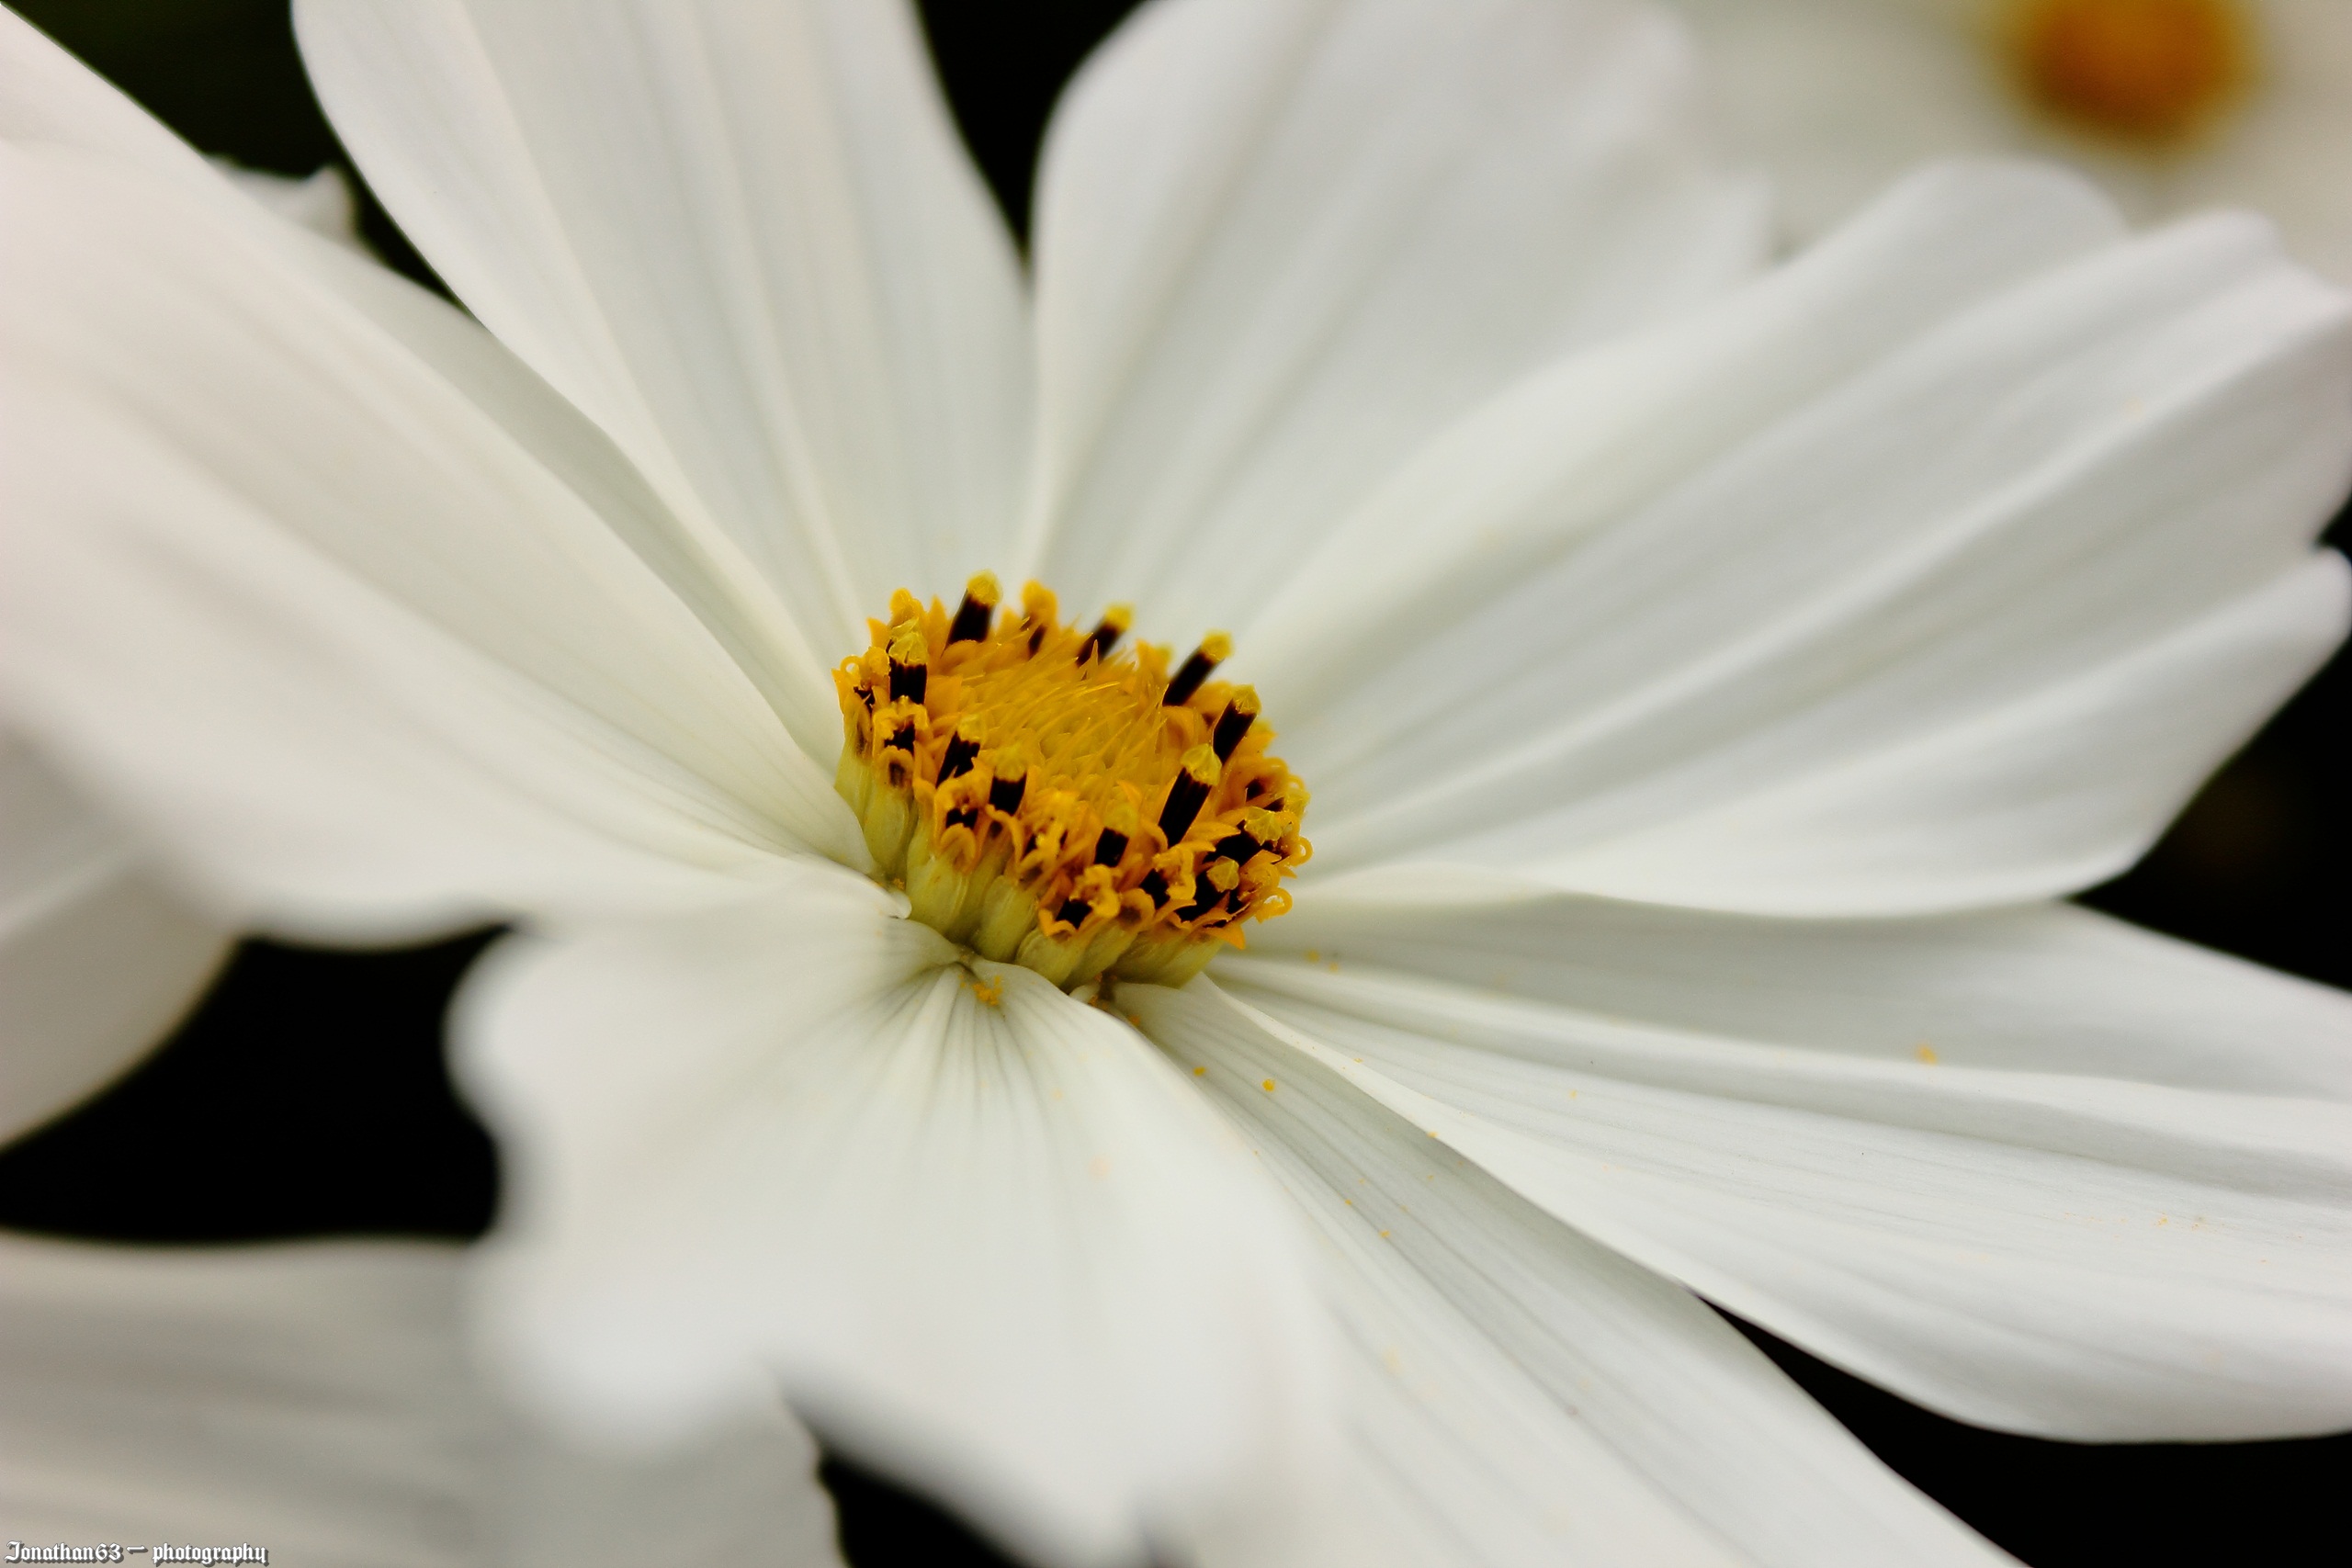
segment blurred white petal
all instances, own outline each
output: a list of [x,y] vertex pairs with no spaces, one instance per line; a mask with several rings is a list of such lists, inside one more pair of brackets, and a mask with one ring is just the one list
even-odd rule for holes
[[0,141],[73,148],[125,163],[199,199],[219,200],[226,186],[277,215],[365,255],[369,254],[356,232],[356,201],[347,180],[332,165],[300,178],[248,168],[225,158],[203,158],[128,97],[12,11],[0,9]]
[[862,876],[824,870],[759,903],[565,941],[514,942],[493,953],[459,1010],[460,1071],[503,1141],[511,1182],[490,1307],[506,1347],[556,1408],[625,1434],[673,1432],[782,1385],[834,1442],[933,1489],[1023,1550],[1058,1564],[1134,1561],[1152,1529],[1215,1528],[1221,1514],[1307,1485],[1323,1447],[1322,1325],[1281,1206],[1227,1130],[1160,1056],[1114,1017],[1070,1000],[1027,969],[967,961]]
[[1910,921],[1789,922],[1558,898],[1464,909],[1307,909],[1267,931],[1266,956],[1222,962],[1217,982],[1280,1039],[1311,1055],[1572,1224],[1807,1348],[1921,1404],[1984,1426],[2086,1440],[2244,1438],[2322,1433],[2352,1424],[2352,998],[2063,908]]
[[1171,637],[1244,620],[1371,483],[1449,418],[1531,366],[1713,292],[1752,270],[1761,256],[1763,211],[1755,188],[1717,170],[1698,130],[1695,85],[1680,35],[1636,6],[1487,0],[1337,6],[1305,0],[1187,0],[1144,9],[1080,72],[1057,112],[1041,167],[1036,227],[1042,469],[1023,568],[1038,571],[1073,605],[1134,599],[1143,623]]
[[163,1040],[211,979],[231,945],[228,934],[163,884],[141,846],[40,762],[21,741],[0,731],[0,1145],[50,1118],[106,1085]]
[[11,1534],[30,1543],[254,1545],[291,1562],[374,1568],[532,1568],[662,1560],[705,1566],[758,1562],[790,1568],[837,1564],[830,1501],[814,1479],[815,1445],[778,1402],[659,1463],[580,1450],[522,1422],[496,1401],[467,1361],[458,1324],[462,1250],[431,1244],[332,1243],[194,1250],[116,1247],[0,1236],[0,1377],[10,1392],[0,1419],[0,1506]]
[[12,10],[0,8],[0,139],[11,142],[70,147],[120,161],[153,177],[216,199],[231,187],[218,170],[129,97],[117,90]]

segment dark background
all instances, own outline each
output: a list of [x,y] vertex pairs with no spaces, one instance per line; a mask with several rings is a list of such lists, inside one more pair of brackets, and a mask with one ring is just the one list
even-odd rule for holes
[[[193,1017],[155,1057],[107,1096],[0,1154],[0,1224],[85,1236],[185,1244],[356,1234],[474,1237],[490,1223],[498,1185],[494,1148],[453,1094],[441,1063],[440,1027],[447,997],[490,933],[398,952],[353,953],[247,942]],[[1984,1432],[1923,1412],[1743,1325],[1750,1336],[1889,1463],[1990,1538],[2036,1567],[2346,1562],[2343,1505],[2352,1483],[2352,1438],[2235,1445],[2071,1446]],[[2211,784],[2140,866],[2083,901],[2143,924],[2339,986],[2352,985],[2346,923],[2346,720],[2352,717],[2352,661],[2339,656]],[[348,163],[308,92],[281,0],[35,0],[19,9],[202,149],[283,174]],[[1113,0],[1035,0],[1020,6],[933,0],[922,9],[961,128],[1019,232],[1025,229],[1035,147],[1054,96],[1076,63],[1128,7]],[[848,1557],[862,1568],[906,1561],[943,1568],[1004,1562],[945,1515],[877,1478],[828,1461]],[[194,1120],[232,1141],[242,1158],[187,1163],[152,1132]],[[430,284],[429,273],[371,200],[362,229],[396,266]],[[2329,536],[2341,547],[2352,528],[2341,515]]]

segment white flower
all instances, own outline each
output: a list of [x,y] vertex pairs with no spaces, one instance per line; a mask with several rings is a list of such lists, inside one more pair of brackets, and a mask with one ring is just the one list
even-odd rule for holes
[[[1956,1563],[1992,1556],[1805,1401],[1691,1290],[1918,1402],[1991,1426],[2086,1438],[2285,1435],[2352,1419],[2352,1005],[2049,900],[2119,870],[2345,631],[2346,569],[2312,546],[2352,466],[2352,310],[2245,218],[2211,218],[2137,239],[2078,181],[2026,166],[1929,171],[1771,272],[1761,204],[1706,156],[1679,35],[1618,4],[1180,2],[1148,8],[1084,70],[1047,140],[1031,286],[956,141],[909,16],[889,5],[481,6],[305,6],[304,53],[338,131],[405,231],[485,326],[223,197],[217,175],[20,28],[3,51],[7,696],[37,737],[260,921],[363,937],[516,917],[464,1003],[464,1074],[500,1130],[514,1181],[486,1309],[545,1398],[642,1435],[789,1394],[832,1438],[931,1483],[1041,1560],[1307,1560],[1284,1518],[1340,1561]],[[843,714],[827,677],[901,585],[949,600],[983,568],[1173,641],[1222,626],[1312,805],[1296,907],[1182,989],[1121,983],[1101,1009],[909,919],[833,785]],[[1351,1491],[1340,1522],[1313,1513],[1327,1450]]]
[[460,1327],[461,1248],[426,1244],[327,1243],[204,1249],[137,1249],[0,1236],[0,1375],[10,1393],[0,1412],[0,1512],[10,1536],[29,1544],[266,1548],[271,1564],[503,1568],[628,1562],[838,1564],[830,1504],[814,1478],[814,1445],[780,1408],[658,1461],[585,1450],[519,1420],[492,1399],[467,1361]]
[[2279,223],[2291,254],[2340,282],[2352,282],[2352,7],[2338,0],[1678,0],[1697,25],[1715,107],[1737,151],[1770,169],[1794,238],[1821,235],[1919,160],[1960,153],[2025,152],[2064,159],[2094,175],[2132,221],[2144,224],[2215,206],[2251,206]]

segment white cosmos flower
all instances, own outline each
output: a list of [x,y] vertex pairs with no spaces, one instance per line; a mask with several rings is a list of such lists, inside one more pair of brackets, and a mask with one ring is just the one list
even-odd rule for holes
[[[956,142],[908,13],[889,4],[514,6],[304,5],[304,54],[337,130],[406,231],[488,331],[322,243],[249,220],[195,158],[19,28],[4,51],[8,695],[38,738],[261,921],[363,937],[516,918],[465,999],[463,1067],[514,1177],[484,1311],[539,1394],[623,1432],[676,1431],[784,1390],[848,1448],[923,1480],[1041,1561],[1307,1559],[1285,1516],[1346,1562],[1936,1563],[1993,1557],[1812,1406],[1694,1291],[1911,1399],[2001,1428],[2093,1439],[2313,1433],[2352,1421],[2352,1005],[2050,900],[2119,870],[2345,631],[2346,569],[2312,543],[2352,468],[2352,309],[2236,216],[2131,237],[2105,200],[2053,171],[1978,164],[1930,170],[1771,271],[1760,203],[1707,156],[1679,33],[1627,5],[1188,0],[1147,7],[1080,73],[1047,137],[1030,280]],[[1295,907],[1180,990],[1127,982],[1091,1007],[1028,967],[978,958],[908,915],[832,784],[844,721],[828,676],[901,586],[947,600],[984,568],[1172,642],[1222,627],[1312,806]],[[1370,1542],[1327,1535],[1302,1500],[1336,1473]]]
[[2279,223],[2291,254],[2341,283],[2352,282],[2352,6],[2340,0],[1678,0],[1697,26],[1714,105],[1737,150],[1770,169],[1795,239],[1819,236],[1920,160],[1961,153],[2025,152],[2064,159],[2094,175],[2132,221],[2144,224],[2216,206],[2251,206]]
[[0,1235],[0,1507],[9,1536],[31,1545],[259,1546],[277,1561],[339,1568],[523,1568],[639,1563],[651,1557],[707,1568],[751,1562],[838,1568],[831,1506],[814,1474],[814,1445],[780,1408],[762,1413],[680,1453],[651,1461],[588,1450],[520,1420],[499,1404],[468,1363],[460,1325],[461,1248],[426,1244],[331,1243],[199,1249],[127,1248]]

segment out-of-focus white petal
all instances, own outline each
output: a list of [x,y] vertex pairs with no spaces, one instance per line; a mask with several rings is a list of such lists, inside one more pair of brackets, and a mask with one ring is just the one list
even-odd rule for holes
[[778,1403],[686,1453],[656,1464],[580,1450],[509,1415],[468,1363],[459,1326],[459,1248],[412,1244],[318,1244],[196,1251],[120,1248],[0,1236],[0,1374],[10,1393],[0,1413],[0,1506],[11,1534],[29,1542],[264,1546],[288,1562],[373,1568],[530,1568],[641,1562],[651,1555],[687,1564],[836,1565],[830,1503],[814,1478],[815,1445]]
[[8,151],[4,161],[12,228],[0,321],[6,342],[6,677],[26,730],[262,919],[302,928],[379,934],[511,912],[622,907],[704,894],[717,874],[745,874],[808,847],[855,857],[852,819],[735,660],[629,546],[660,536],[655,506],[589,450],[543,462],[562,434],[519,384],[479,364],[459,382],[442,365],[497,351],[478,330],[385,272],[244,208],[199,202],[81,153]]
[[813,0],[766,6],[660,0],[569,6],[559,18],[526,6],[440,0],[307,0],[296,9],[305,62],[336,130],[401,228],[481,321],[608,432],[682,517],[725,533],[761,567],[822,665],[864,644],[863,622],[901,584],[952,595],[970,570],[1001,562],[1029,443],[1029,344],[1017,264],[1001,220],[957,141],[910,8],[893,0]]
[[186,191],[218,197],[230,188],[219,171],[139,106],[13,11],[0,7],[0,141],[74,148],[120,161]]
[[1735,1563],[1806,1567],[2006,1562],[1893,1474],[1696,1298],[1554,1221],[1453,1152],[1269,1035],[1207,983],[1181,991],[1130,987],[1120,1001],[1239,1121],[1260,1154],[1314,1220],[1353,1356],[1352,1442],[1359,1503],[1404,1562],[1490,1565]]
[[1695,33],[1711,101],[1729,153],[1770,174],[1778,216],[1789,238],[1807,243],[1832,230],[1918,164],[1953,155],[2018,151],[2027,140],[2021,117],[1977,21],[1988,7],[1975,0],[1675,0]]
[[227,934],[159,884],[138,845],[40,763],[19,740],[0,731],[0,1144],[51,1117],[102,1086],[162,1041],[211,977],[231,944]]
[[652,1438],[781,1383],[832,1441],[935,1490],[1022,1550],[1056,1563],[1129,1562],[1159,1529],[1214,1529],[1228,1512],[1274,1505],[1324,1449],[1323,1325],[1281,1204],[1217,1117],[1139,1036],[1021,968],[972,962],[899,913],[894,897],[850,873],[811,870],[783,895],[736,908],[494,951],[459,1008],[460,1073],[501,1135],[513,1185],[490,1312],[537,1396],[597,1425]]
[[[2006,273],[2030,244],[1994,243],[1970,266],[1936,263],[1950,304],[1931,310],[1906,287],[1883,323],[1806,288],[1860,254],[1883,264],[2017,179],[1999,170],[1936,172],[1706,321],[1563,369],[1471,422],[1419,474],[1329,546],[1329,593],[1270,626],[1245,667],[1282,721],[1283,755],[1315,785],[1316,874],[1403,863],[1481,865],[1618,897],[1784,913],[1894,912],[2020,900],[2079,887],[2131,863],[2199,782],[2340,640],[2346,608],[2341,568],[2311,551],[2352,469],[2352,303],[2282,259],[2265,226],[2218,217],[2061,261],[2086,226],[2054,210],[2044,270],[1984,292],[1979,269]],[[1574,414],[1610,397],[1635,402],[1685,434],[1593,446]],[[1798,348],[1754,387],[1735,373],[1805,333],[1830,336],[1847,354]],[[1391,564],[1375,547],[1409,511],[1427,546]]]
[[1174,638],[1246,619],[1357,497],[1442,423],[1532,365],[1719,288],[1754,268],[1764,240],[1759,193],[1716,170],[1699,134],[1688,54],[1679,33],[1652,11],[1598,0],[1409,0],[1341,6],[1312,0],[1189,0],[1146,8],[1083,69],[1055,118],[1041,169],[1037,228],[1042,457],[1026,560],[1075,606],[1133,599],[1142,626]]
[[1782,921],[1559,898],[1452,911],[1304,907],[1217,971],[1217,983],[1283,1038],[1585,1233],[1905,1397],[1984,1426],[2082,1439],[2237,1438],[2332,1431],[2352,1421],[2352,998],[2060,907],[1905,921]]

